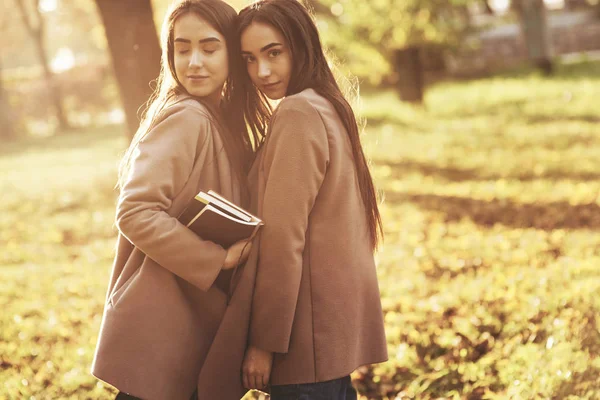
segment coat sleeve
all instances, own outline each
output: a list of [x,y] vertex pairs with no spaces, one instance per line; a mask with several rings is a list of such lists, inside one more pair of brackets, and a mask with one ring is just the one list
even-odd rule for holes
[[309,216],[325,176],[329,157],[327,133],[321,117],[311,104],[302,99],[292,98],[281,103],[276,115],[266,143],[263,170],[265,177],[265,189],[262,207],[262,218],[265,224],[261,233],[255,290],[253,300],[249,344],[271,352],[287,353],[297,302],[302,274],[304,248]]
[[191,175],[195,162],[203,162],[195,159],[206,152],[201,151],[211,133],[211,124],[202,110],[183,104],[176,104],[166,111],[166,115],[154,126],[138,144],[133,154],[127,178],[123,184],[117,206],[116,224],[120,232],[134,245],[158,264],[203,290],[208,290],[216,278],[225,260],[226,250],[212,242],[201,239],[167,212],[173,200],[183,188]]

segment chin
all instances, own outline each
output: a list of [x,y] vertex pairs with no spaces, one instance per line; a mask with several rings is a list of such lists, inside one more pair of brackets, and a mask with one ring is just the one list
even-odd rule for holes
[[213,91],[202,89],[192,88],[187,90],[190,95],[197,97],[204,97],[209,96],[212,92]]
[[265,93],[266,96],[271,100],[275,101],[280,100],[285,97],[285,93]]

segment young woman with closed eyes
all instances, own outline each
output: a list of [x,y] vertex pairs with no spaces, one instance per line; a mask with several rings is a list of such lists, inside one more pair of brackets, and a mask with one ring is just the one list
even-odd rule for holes
[[[92,372],[95,376],[120,390],[118,399],[171,400],[187,400],[196,395],[198,376],[226,308],[227,272],[246,259],[250,246],[240,242],[227,249],[197,236],[176,219],[198,191],[211,189],[242,206],[246,206],[245,176],[252,157],[242,109],[243,98],[236,93],[241,62],[238,46],[235,10],[221,0],[180,0],[173,4],[163,24],[162,39],[162,69],[155,95],[138,131],[123,160],[119,182],[120,193],[117,206],[116,224],[119,232],[115,257]],[[214,284],[220,280],[225,286]]]

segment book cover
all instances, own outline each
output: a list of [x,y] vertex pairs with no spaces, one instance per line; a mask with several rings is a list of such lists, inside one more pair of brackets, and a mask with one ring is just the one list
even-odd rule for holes
[[185,225],[203,239],[212,241],[226,248],[241,240],[251,238],[262,224],[261,220],[240,207],[211,191],[208,193],[200,192],[188,205],[178,218],[181,223]]

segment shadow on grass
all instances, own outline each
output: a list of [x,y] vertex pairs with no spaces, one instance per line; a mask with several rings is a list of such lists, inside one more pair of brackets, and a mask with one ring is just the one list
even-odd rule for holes
[[[591,60],[581,60],[583,61],[566,64],[561,64],[557,63],[555,66],[555,71],[553,75],[547,76],[543,75],[539,70],[533,68],[527,63],[496,74],[492,75],[493,78],[506,78],[513,79],[528,78],[536,75],[542,79],[553,81],[575,81],[591,79],[600,79],[600,62]],[[487,76],[485,77],[470,79],[463,79],[475,81],[491,79]]]
[[550,123],[558,121],[577,122],[592,123],[596,123],[600,122],[600,113],[597,115],[586,114],[580,115],[570,115],[568,116],[562,115],[555,117],[549,115],[535,114],[524,115],[523,117],[527,122],[529,124],[537,124]]
[[365,118],[367,121],[366,128],[378,128],[384,125],[393,125],[394,127],[399,129],[398,133],[402,132],[402,129],[408,130],[412,132],[429,132],[430,130],[419,123],[412,121],[406,121],[398,115],[392,114],[387,115],[378,115],[368,116]]
[[523,181],[526,182],[543,179],[556,181],[563,180],[568,180],[586,182],[600,180],[600,172],[571,172],[559,170],[549,170],[539,174],[527,171],[505,175],[487,173],[477,169],[446,167],[442,167],[431,164],[419,162],[414,160],[390,161],[383,161],[375,160],[376,165],[390,167],[392,171],[391,176],[394,179],[399,179],[405,176],[416,173],[426,176],[443,179],[449,181],[455,182],[468,181],[496,181],[502,179]]
[[18,139],[14,142],[4,143],[0,149],[0,156],[7,155],[16,155],[28,151],[68,149],[91,147],[95,144],[108,140],[113,140],[122,137],[124,141],[124,151],[126,146],[125,131],[125,127],[120,125],[108,125],[104,126],[80,128],[74,129],[66,133],[47,137],[26,137]]
[[386,192],[385,201],[391,203],[397,203],[410,202],[425,210],[444,213],[446,222],[455,222],[466,218],[481,226],[489,227],[499,224],[515,228],[530,228],[546,230],[563,229],[600,229],[600,205],[592,204],[571,205],[567,202],[558,202],[534,204],[522,204],[507,200],[500,200],[496,199],[488,201],[462,197],[427,194],[407,194],[395,192]]
[[568,379],[564,380],[560,386],[555,390],[553,395],[552,400],[559,400],[564,399],[570,396],[586,396],[593,392],[598,393],[600,392],[600,381],[598,378],[600,375],[600,369],[594,366],[588,366],[587,369],[582,372],[576,372]]
[[596,123],[600,122],[600,112],[596,114],[567,115],[559,114],[552,115],[525,111],[525,107],[533,102],[534,100],[519,99],[521,100],[512,100],[485,105],[478,105],[476,109],[465,107],[466,108],[455,109],[445,112],[438,112],[434,114],[439,117],[455,119],[481,117],[503,117],[507,119],[514,120],[530,125],[535,124],[553,123],[558,121],[565,122],[592,123]]

